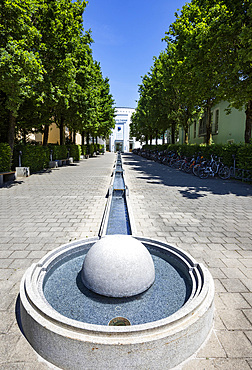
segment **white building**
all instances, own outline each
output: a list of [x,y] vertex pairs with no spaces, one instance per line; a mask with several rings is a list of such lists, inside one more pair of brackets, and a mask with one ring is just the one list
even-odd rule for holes
[[109,141],[109,150],[112,152],[120,151],[124,152],[128,152],[135,148],[140,147],[140,143],[135,141],[135,139],[130,137],[130,129],[131,115],[136,109],[123,107],[119,107],[115,109],[116,118],[115,116],[115,127],[112,131]]

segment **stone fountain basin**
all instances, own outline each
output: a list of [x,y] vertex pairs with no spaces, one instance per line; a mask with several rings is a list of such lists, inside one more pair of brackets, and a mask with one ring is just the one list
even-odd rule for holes
[[[71,258],[83,250],[88,250],[100,238],[92,238],[70,243],[62,246],[49,253],[36,264],[32,265],[26,272],[21,282],[20,293],[20,311],[22,328],[27,339],[35,350],[46,360],[62,369],[101,369],[108,368],[113,369],[128,368],[147,369],[168,369],[177,365],[195,353],[206,339],[213,325],[213,313],[214,283],[209,271],[202,265],[197,263],[193,258],[182,250],[154,240],[142,238],[136,238],[144,244],[151,253],[168,256],[181,272],[185,276],[189,278],[190,292],[184,305],[174,313],[159,320],[128,326],[116,326],[100,325],[74,320],[63,315],[54,309],[47,301],[44,294],[44,286],[48,276],[64,261]],[[153,302],[152,310],[155,310],[155,302]]]

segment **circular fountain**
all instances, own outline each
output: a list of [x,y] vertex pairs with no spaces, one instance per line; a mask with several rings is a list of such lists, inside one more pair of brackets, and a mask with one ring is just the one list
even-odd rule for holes
[[99,237],[72,242],[55,249],[27,270],[21,282],[20,293],[20,319],[25,336],[35,350],[46,360],[62,369],[122,369],[126,368],[147,369],[170,369],[179,364],[196,352],[208,336],[213,324],[213,312],[214,284],[210,273],[203,265],[199,264],[187,253],[180,249],[164,243],[150,239],[131,236],[135,231],[132,213],[128,199],[128,191],[124,181],[120,160],[116,166],[100,231]]
[[[64,245],[47,254],[40,262],[31,266],[22,279],[20,292],[21,304],[21,319],[23,330],[32,347],[46,360],[63,369],[104,369],[105,363],[107,368],[116,369],[125,368],[148,368],[152,369],[171,368],[188,358],[197,350],[207,337],[212,327],[213,319],[213,305],[214,287],[212,278],[209,271],[180,249],[150,239],[134,238],[147,248],[153,260],[155,268],[155,281],[147,290],[134,296],[119,298],[100,295],[85,287],[81,278],[83,261],[99,238],[93,238]],[[122,236],[117,235],[119,243]],[[121,284],[116,279],[115,283]]]

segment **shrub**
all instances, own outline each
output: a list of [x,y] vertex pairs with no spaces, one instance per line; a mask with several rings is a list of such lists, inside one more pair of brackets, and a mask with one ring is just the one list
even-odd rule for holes
[[51,155],[52,153],[52,159],[54,160],[67,159],[69,154],[69,157],[73,157],[74,161],[78,161],[80,160],[81,150],[81,146],[79,145],[72,144],[66,145],[50,144],[48,145],[50,152]]
[[20,151],[22,152],[21,163],[22,167],[30,167],[30,172],[33,173],[44,169],[48,167],[49,161],[49,148],[47,147],[36,145],[21,145],[19,144],[15,146],[13,154],[13,166],[18,168],[19,164],[19,155]]
[[68,150],[67,146],[63,145],[51,145],[53,144],[49,145],[50,150],[53,150],[52,156],[53,154],[53,160],[57,160],[66,159],[68,156]]
[[69,149],[69,154],[71,158],[72,156],[74,161],[78,161],[80,160],[81,150],[81,146],[79,145],[72,144],[66,147]]
[[88,154],[87,151],[87,145],[83,145],[81,146],[82,154],[83,155],[87,155]]
[[240,146],[236,154],[237,166],[240,168],[252,171],[252,144],[245,144]]
[[95,151],[95,147],[94,144],[90,144],[89,147],[89,152],[90,156],[93,156]]
[[10,146],[6,143],[0,143],[0,172],[7,172],[11,170],[11,166],[12,152]]

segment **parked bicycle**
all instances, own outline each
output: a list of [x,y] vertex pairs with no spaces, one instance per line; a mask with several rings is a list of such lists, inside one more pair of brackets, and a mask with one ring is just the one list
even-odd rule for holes
[[225,180],[231,177],[237,179],[244,181],[252,181],[252,173],[251,169],[242,169],[236,166],[235,156],[233,155],[234,164],[230,168],[222,163],[220,157],[218,161],[216,157],[211,156],[210,162],[203,158],[202,154],[199,152],[195,161],[195,157],[184,157],[176,151],[168,151],[167,149],[162,151],[154,150],[138,149],[134,149],[133,152],[134,153],[148,159],[156,161],[162,164],[170,166],[185,172],[191,173],[202,178],[213,177],[216,175]]
[[219,161],[214,160],[212,155],[211,157],[211,161],[206,164],[205,166],[201,166],[198,170],[198,176],[201,178],[207,178],[210,176],[214,177],[217,174],[220,178],[225,180],[226,179],[230,178],[230,168],[222,163],[219,157]]

